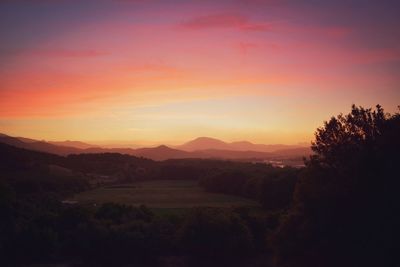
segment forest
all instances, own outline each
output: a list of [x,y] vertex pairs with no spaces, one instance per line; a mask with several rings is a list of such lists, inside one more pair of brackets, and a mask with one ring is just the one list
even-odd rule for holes
[[[3,266],[33,266],[37,264],[76,266],[285,266],[289,267],[324,266],[400,266],[396,255],[399,219],[399,189],[400,113],[388,114],[379,105],[374,109],[353,106],[350,112],[332,117],[316,130],[315,139],[311,145],[314,154],[305,160],[305,168],[274,167],[270,164],[206,159],[178,159],[158,161],[115,153],[85,154],[62,156],[23,149],[0,143],[0,258]],[[260,208],[246,207],[219,208],[215,207],[194,207],[177,212],[161,212],[143,205],[133,206],[120,203],[102,203],[98,205],[67,204],[62,201],[78,193],[99,188],[153,180],[193,180],[207,192],[238,196],[254,200],[260,204]]]

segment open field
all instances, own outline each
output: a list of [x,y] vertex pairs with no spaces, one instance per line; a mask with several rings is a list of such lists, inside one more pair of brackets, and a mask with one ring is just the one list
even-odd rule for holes
[[206,207],[227,207],[250,206],[255,207],[260,205],[254,201],[239,197],[215,193],[205,192],[202,188],[198,186],[196,181],[178,180],[159,180],[155,181],[140,182],[127,185],[103,187],[81,193],[74,196],[71,200],[77,201],[82,204],[99,204],[107,202],[114,202],[132,205],[139,205],[143,204],[152,208],[175,208]]

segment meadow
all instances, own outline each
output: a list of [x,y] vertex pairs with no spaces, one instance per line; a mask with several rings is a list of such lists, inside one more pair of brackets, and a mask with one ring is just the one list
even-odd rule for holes
[[214,207],[225,208],[247,206],[255,207],[260,206],[256,201],[240,197],[218,193],[213,193],[207,192],[197,184],[197,181],[191,180],[154,180],[128,184],[102,187],[76,194],[71,200],[76,201],[80,204],[100,204],[110,202],[138,206],[143,204],[151,208],[180,208],[203,207]]

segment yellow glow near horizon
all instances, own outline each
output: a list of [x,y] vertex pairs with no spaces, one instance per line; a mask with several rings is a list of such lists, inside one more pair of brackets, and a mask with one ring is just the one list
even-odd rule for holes
[[[360,21],[367,21],[369,14],[358,14],[358,21],[352,21],[353,17],[340,24],[329,16],[329,11],[320,9],[316,12],[289,3],[271,6],[261,1],[252,1],[244,5],[241,1],[191,2],[171,8],[162,1],[143,2],[139,1],[88,1],[84,9],[81,3],[48,2],[19,4],[10,2],[0,3],[5,8],[31,15],[21,18],[1,13],[11,26],[1,33],[4,41],[0,45],[0,132],[37,139],[142,144],[178,144],[200,136],[209,136],[228,141],[247,140],[256,143],[274,143],[293,144],[310,141],[316,128],[332,115],[348,111],[352,103],[369,107],[379,103],[389,112],[395,112],[400,96],[400,78],[398,64],[400,58],[399,35],[387,34],[398,29],[382,18],[375,27],[366,29]],[[318,15],[327,11],[324,19]]]

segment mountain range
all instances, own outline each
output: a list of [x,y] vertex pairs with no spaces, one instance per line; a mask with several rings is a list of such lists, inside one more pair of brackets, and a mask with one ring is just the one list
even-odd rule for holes
[[260,144],[254,144],[250,142],[246,141],[241,141],[228,143],[218,139],[207,137],[199,137],[175,148],[186,151],[194,151],[214,149],[222,150],[239,151],[248,151],[269,152],[273,152],[278,150],[298,148],[304,148],[304,146],[289,145],[277,144],[270,145]]
[[273,145],[255,144],[245,141],[228,143],[217,139],[206,137],[200,137],[178,146],[172,147],[164,145],[154,147],[133,149],[131,148],[106,148],[85,143],[78,141],[60,141],[56,142],[52,141],[48,142],[44,141],[21,137],[14,137],[3,134],[0,134],[0,143],[5,143],[17,147],[60,155],[78,154],[87,153],[117,153],[126,154],[157,160],[192,158],[208,158],[234,160],[278,160],[295,158],[299,158],[310,155],[311,151],[309,147],[302,146],[280,145],[281,144]]

